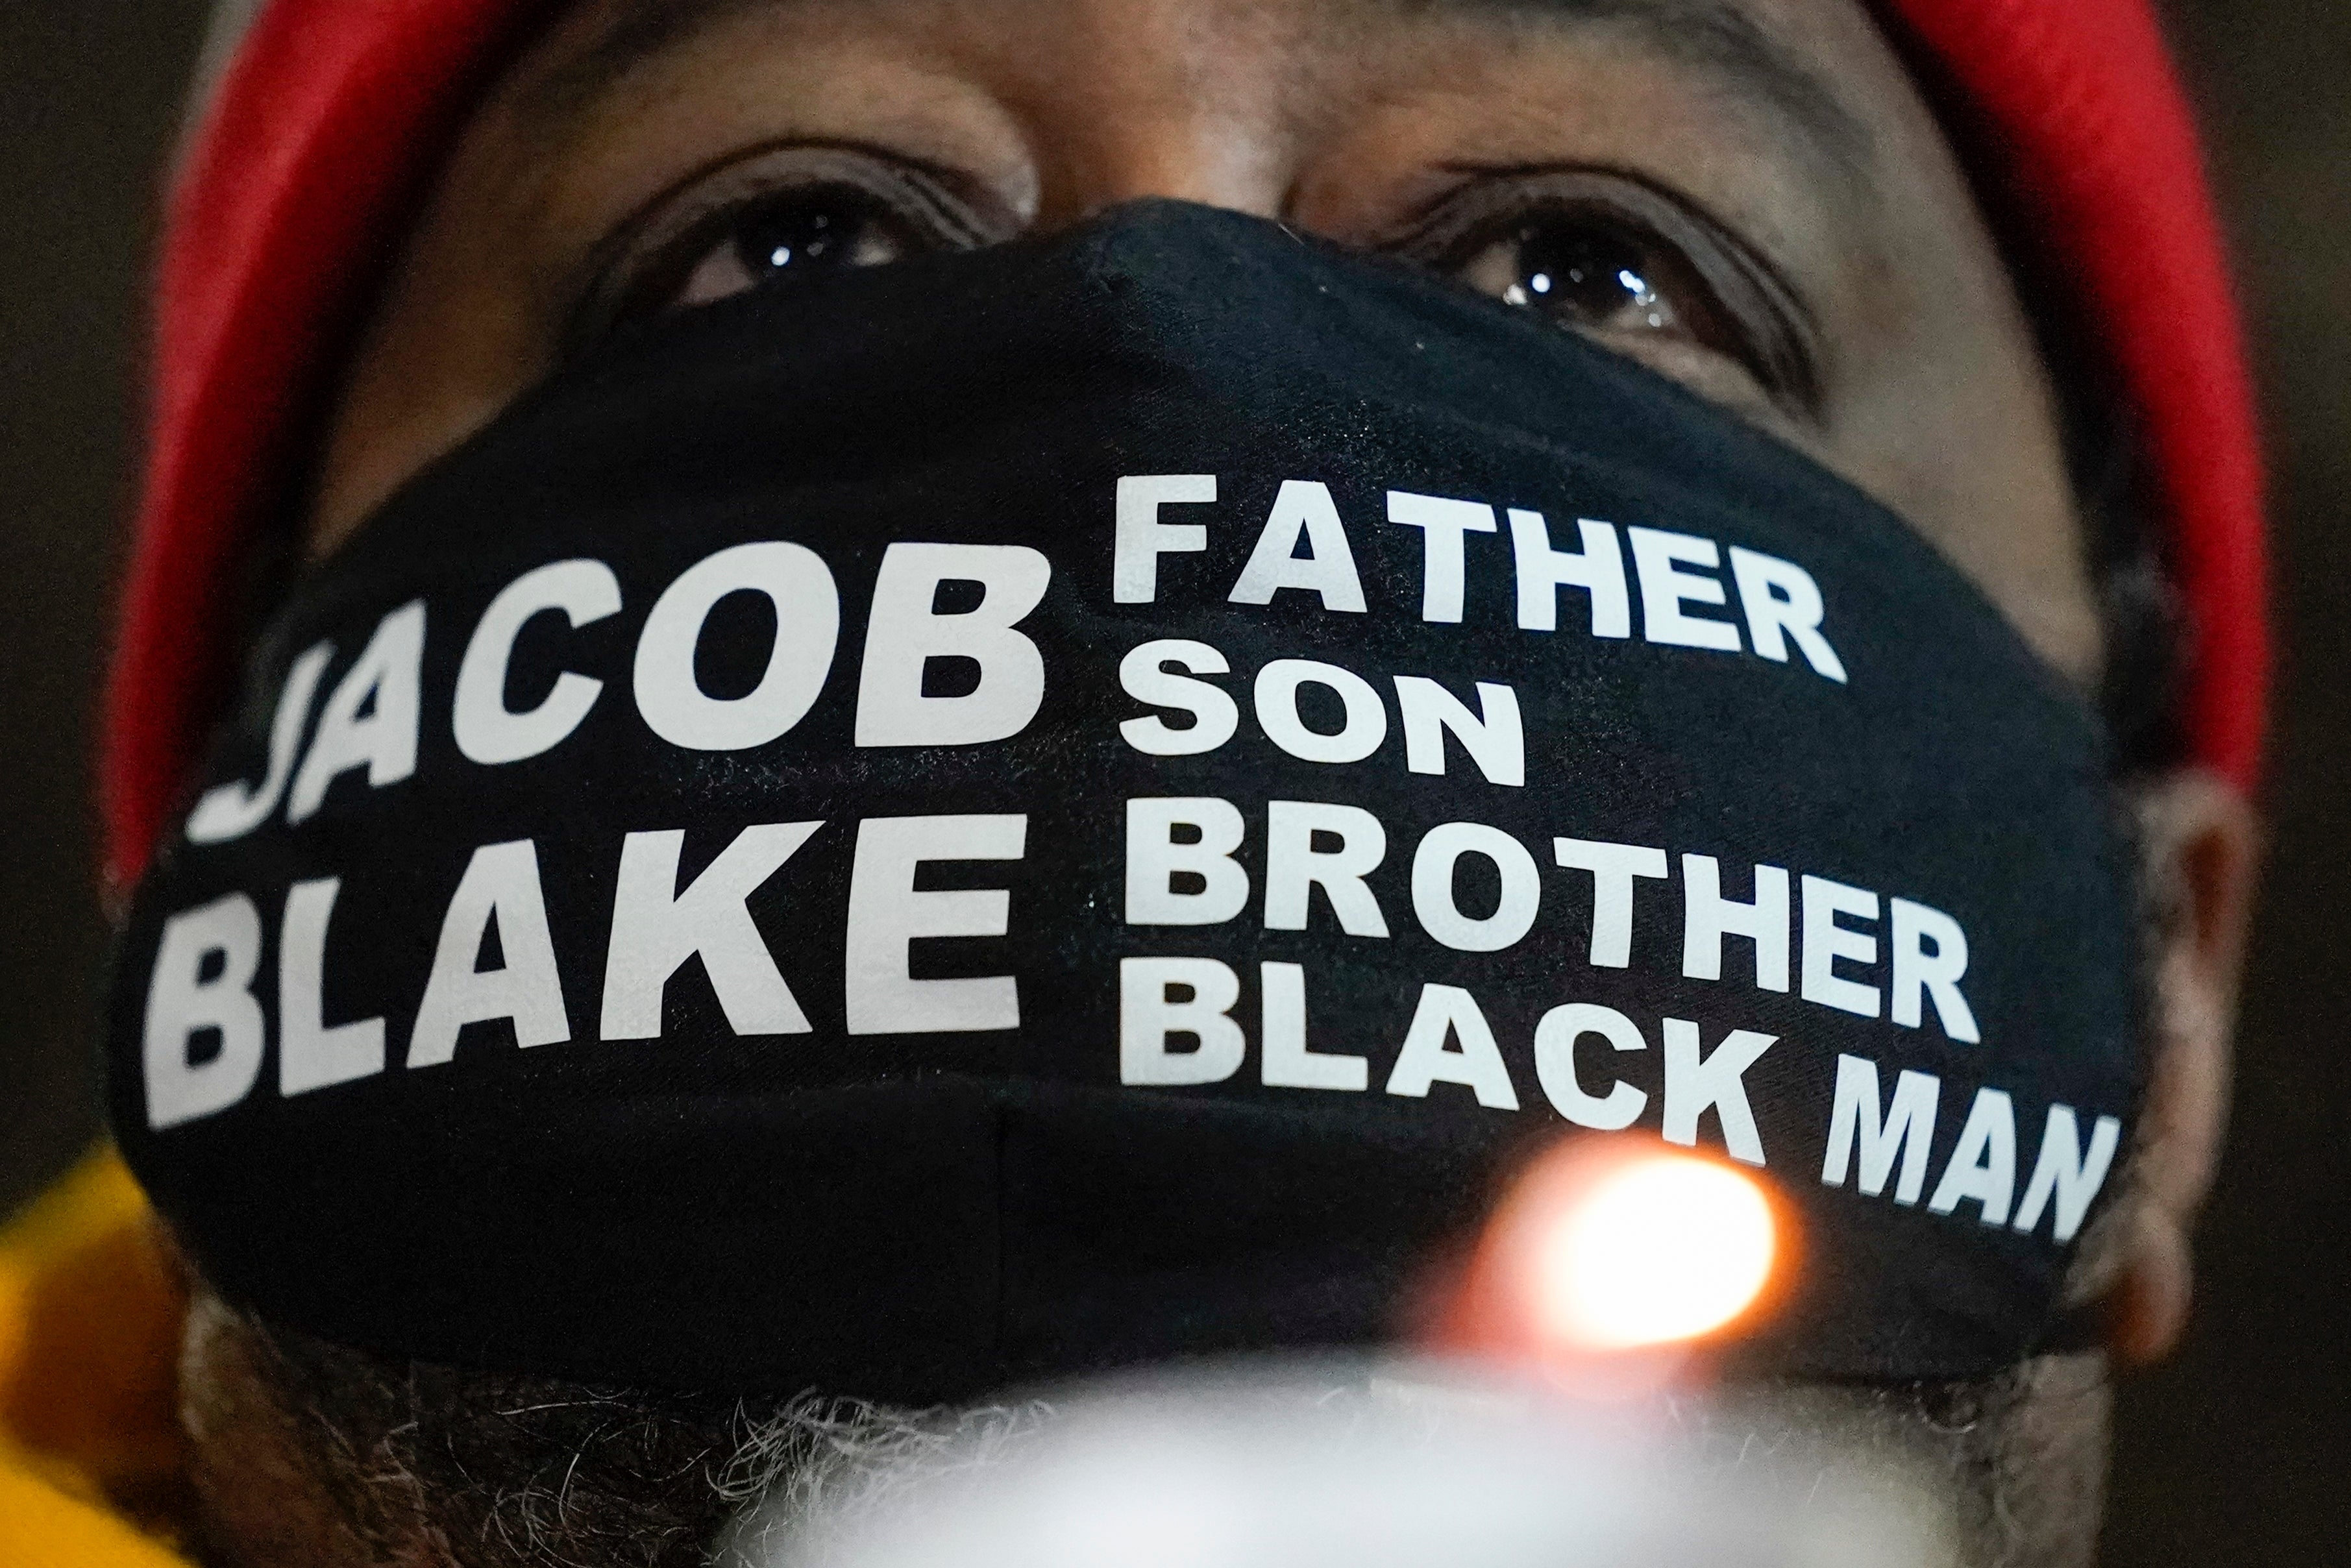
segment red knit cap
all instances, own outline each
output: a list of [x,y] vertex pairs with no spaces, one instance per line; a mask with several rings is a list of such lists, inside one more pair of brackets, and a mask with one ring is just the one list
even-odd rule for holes
[[[288,483],[385,254],[489,77],[548,8],[547,0],[269,0],[221,84],[169,201],[159,288],[149,470],[132,542],[105,719],[102,783],[108,877],[120,889],[136,878],[165,829],[233,676],[235,591],[260,532],[283,522]],[[1881,0],[1894,25],[1941,68],[2000,165],[2005,211],[2028,226],[2110,365],[2149,451],[2191,634],[2191,678],[2180,716],[2195,759],[2248,790],[2256,781],[2264,722],[2267,639],[2260,462],[2252,401],[2221,242],[2189,113],[2147,0]]]

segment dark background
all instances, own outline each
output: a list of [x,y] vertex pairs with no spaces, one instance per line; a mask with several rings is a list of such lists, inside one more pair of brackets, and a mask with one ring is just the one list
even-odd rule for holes
[[[2170,0],[2175,35],[2209,118],[2220,182],[2243,264],[2272,436],[2283,651],[2282,716],[2267,805],[2274,837],[2248,982],[2235,1129],[2200,1250],[2198,1315],[2184,1355],[2126,1389],[2106,1556],[2109,1564],[2328,1564],[2351,1555],[2351,963],[2336,948],[2351,929],[2351,889],[2335,858],[2350,848],[2351,622],[2335,588],[2351,571],[2341,500],[2351,486],[2351,7],[2336,0]],[[115,526],[129,496],[142,288],[158,172],[204,25],[202,0],[0,0],[0,1171],[1,1211],[70,1162],[96,1131],[88,1045],[104,929],[89,892],[89,717],[102,655]]]

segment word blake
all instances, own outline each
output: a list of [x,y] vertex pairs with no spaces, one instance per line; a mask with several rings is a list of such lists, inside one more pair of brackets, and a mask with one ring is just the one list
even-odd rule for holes
[[[725,753],[766,746],[789,732],[813,707],[830,680],[843,627],[841,594],[830,566],[805,545],[766,539],[719,549],[680,574],[656,597],[639,632],[630,674],[636,711],[651,733],[683,750]],[[1037,716],[1048,677],[1038,644],[1017,628],[1043,601],[1054,571],[1046,555],[1027,547],[899,541],[885,548],[870,600],[852,737],[858,747],[974,746],[1015,737]],[[1704,613],[1729,603],[1720,546],[1691,535],[1579,519],[1579,550],[1554,549],[1542,515],[1508,508],[1520,629],[1556,632],[1562,588],[1584,593],[1593,638],[1630,639],[1635,581],[1646,642],[1803,664],[1840,685],[1847,674],[1823,630],[1826,609],[1813,576],[1796,564],[1734,546],[1726,552],[1741,620]],[[388,613],[322,706],[318,695],[337,651],[321,642],[293,663],[272,716],[264,777],[222,784],[201,797],[184,827],[192,844],[232,842],[278,813],[296,825],[317,814],[336,781],[357,772],[377,789],[413,776],[418,754],[427,607],[420,599]],[[576,558],[527,571],[496,596],[469,635],[452,698],[451,725],[457,751],[474,764],[495,767],[544,756],[572,735],[605,695],[605,680],[567,670],[532,708],[507,706],[507,672],[525,625],[558,614],[575,631],[623,612],[620,580],[605,562]],[[1315,594],[1328,612],[1361,614],[1367,607],[1348,538],[1325,485],[1285,480],[1228,604],[1266,605],[1285,591]],[[1259,711],[1270,738],[1304,760],[1359,760],[1386,728],[1361,680],[1327,664],[1282,660],[1259,675]],[[1137,476],[1118,480],[1111,588],[1115,603],[1155,601],[1161,556],[1206,549],[1207,524],[1160,522],[1162,507],[1215,500],[1215,476]],[[1494,507],[1483,503],[1390,491],[1387,521],[1423,536],[1423,622],[1461,621],[1468,537],[1499,531]],[[722,599],[747,591],[770,601],[777,629],[760,680],[744,695],[715,698],[702,688],[694,666],[707,619]],[[1465,744],[1492,726],[1493,747],[1472,752],[1494,782],[1524,782],[1499,735],[1518,728],[1514,694],[1479,684],[1480,716],[1426,680],[1398,678],[1416,770],[1439,712]],[[1131,694],[1170,706],[1210,687],[1166,671],[1222,672],[1222,655],[1197,642],[1165,641],[1134,652],[1121,674]],[[1301,684],[1329,685],[1348,702],[1349,724],[1339,737],[1318,736],[1295,717]],[[1217,731],[1175,732],[1153,722],[1127,727],[1132,745],[1165,755],[1207,749]],[[925,671],[936,660],[961,660],[979,673],[973,689],[949,696],[925,692]],[[977,605],[944,614],[935,606],[945,583],[977,585]]]
[[[668,981],[696,959],[736,1036],[805,1035],[813,1029],[747,904],[826,823],[804,821],[747,827],[684,889],[677,883],[685,833],[674,831],[625,834],[615,873],[597,1035],[605,1041],[660,1039]],[[911,976],[910,945],[919,939],[1007,936],[1011,895],[1006,888],[918,890],[921,867],[937,862],[1019,861],[1027,854],[1028,820],[1022,813],[873,818],[857,823],[846,915],[845,1018],[850,1035],[978,1031],[1018,1028],[1021,1014],[1014,976],[924,979]],[[141,1058],[149,1125],[160,1129],[215,1113],[239,1103],[256,1086],[267,1047],[267,1021],[256,988],[265,949],[263,915],[252,896],[235,892],[165,920],[144,1006]],[[448,1064],[465,1026],[505,1021],[522,1048],[569,1042],[575,1033],[552,936],[536,841],[523,839],[475,849],[444,913],[432,964],[406,1039],[405,1068]],[[329,1025],[322,1014],[329,927],[342,887],[339,877],[297,882],[287,894],[278,932],[276,1003],[279,1093],[289,1097],[386,1071],[388,1022],[381,1017]],[[500,959],[493,968],[478,967],[494,933]],[[217,1047],[200,1060],[195,1046],[209,1035]]]

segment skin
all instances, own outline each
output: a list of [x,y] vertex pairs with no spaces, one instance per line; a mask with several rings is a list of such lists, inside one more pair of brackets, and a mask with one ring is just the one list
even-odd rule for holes
[[[1816,366],[1814,396],[1771,385],[1708,321],[1704,293],[1669,287],[1665,328],[1625,310],[1570,321],[1801,449],[1891,507],[1969,574],[2053,668],[2093,689],[2105,654],[2051,384],[2018,298],[1945,137],[1859,0],[1732,0],[1661,32],[1642,23],[1690,5],[1388,5],[1364,0],[738,0],[622,65],[614,32],[647,14],[695,12],[686,0],[594,0],[566,14],[497,83],[460,141],[381,300],[326,431],[309,515],[312,554],[331,553],[399,485],[485,423],[562,360],[568,327],[633,220],[660,225],[710,172],[771,146],[853,144],[946,174],[988,237],[1053,231],[1137,196],[1178,197],[1257,214],[1352,245],[1386,248],[1469,167],[1582,171],[1667,193],[1783,282]],[[2085,1246],[2075,1294],[2104,1307],[2112,1360],[2131,1364],[2159,1357],[2179,1335],[2189,1299],[2189,1225],[2210,1183],[2225,1115],[2231,1020],[2256,845],[2248,808],[2217,780],[2185,769],[2131,782],[2157,919],[2151,1084],[2121,1197]],[[305,1481],[301,1434],[249,1404],[250,1370],[202,1294],[190,1322],[184,1392],[226,1562],[292,1563],[349,1560],[350,1543]],[[2094,1474],[2105,1419],[2104,1369],[2095,1356],[2046,1365],[2027,1381],[2030,1425]],[[1707,64],[1688,39],[1742,37],[1786,68],[1766,82]],[[730,255],[683,258],[678,298],[709,298],[748,280]],[[1500,292],[1525,257],[1488,249],[1438,258],[1468,286]],[[2052,1563],[2086,1554],[2095,1528],[2079,1511],[2038,1527]],[[1686,277],[1656,256],[1653,278]]]

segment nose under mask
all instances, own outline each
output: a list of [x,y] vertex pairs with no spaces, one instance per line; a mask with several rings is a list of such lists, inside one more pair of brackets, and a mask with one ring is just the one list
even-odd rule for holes
[[428,1360],[684,1387],[806,1387],[914,1402],[1180,1354],[1371,1342],[1402,1332],[1433,1262],[1475,1230],[1510,1170],[1558,1136],[1646,1137],[1709,1153],[1766,1184],[1798,1244],[1738,1354],[1769,1372],[1868,1380],[1975,1376],[2049,1343],[2063,1271],[2115,1164],[2137,1085],[2128,878],[2099,723],[1965,578],[1889,512],[1796,454],[1639,366],[1453,286],[1226,212],[1152,202],[1051,238],[778,287],[639,326],[569,366],[399,493],[340,555],[295,585],[266,629],[182,830],[142,884],[116,958],[109,1067],[116,1132],[138,1176],[223,1292],[327,1339]]

